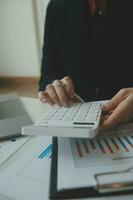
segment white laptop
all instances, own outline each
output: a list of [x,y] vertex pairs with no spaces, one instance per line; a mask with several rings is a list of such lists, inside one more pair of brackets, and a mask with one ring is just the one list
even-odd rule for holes
[[22,135],[21,134],[21,130],[22,126],[27,125],[31,125],[32,123],[32,122],[22,103],[20,99],[17,95],[18,94],[9,93],[11,94],[6,94],[0,95],[0,139],[5,139],[9,137],[16,136]]

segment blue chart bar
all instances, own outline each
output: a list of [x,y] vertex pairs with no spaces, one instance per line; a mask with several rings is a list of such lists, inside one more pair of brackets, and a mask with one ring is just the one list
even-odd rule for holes
[[124,137],[128,144],[133,148],[133,144],[127,136]]
[[106,152],[100,140],[97,140],[97,142],[102,152],[102,153],[106,153]]
[[122,146],[125,150],[127,152],[129,152],[129,150],[125,144],[120,137],[117,137],[118,141],[120,142]]
[[94,140],[90,140],[90,144],[94,150],[95,148],[96,150],[96,147],[93,141]]
[[52,144],[51,144],[46,148],[44,149],[42,153],[37,157],[40,159],[44,159],[42,158],[47,157],[51,158],[52,148]]

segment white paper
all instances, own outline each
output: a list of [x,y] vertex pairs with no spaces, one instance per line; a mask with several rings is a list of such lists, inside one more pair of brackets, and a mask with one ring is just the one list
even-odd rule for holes
[[11,199],[24,200],[48,200],[49,190],[50,169],[51,155],[51,148],[52,150],[51,142],[51,138],[49,137],[45,137],[39,136],[37,137],[36,137],[33,144],[27,148],[27,150],[23,152],[23,154],[16,160],[5,170],[4,170],[0,176],[0,192],[2,195],[6,195],[11,197]]
[[73,188],[94,186],[94,188],[97,184],[94,175],[96,174],[108,172],[124,170],[128,168],[133,166],[133,131],[123,130],[116,133],[116,132],[112,135],[104,134],[106,135],[96,137],[92,140],[86,139],[77,139],[75,138],[71,139],[63,138],[65,139],[60,138],[58,145],[59,145],[58,152],[58,190],[69,188]]
[[4,163],[7,159],[17,151],[29,138],[30,137],[26,137],[22,136],[24,137],[15,137],[11,139],[0,141],[0,165]]

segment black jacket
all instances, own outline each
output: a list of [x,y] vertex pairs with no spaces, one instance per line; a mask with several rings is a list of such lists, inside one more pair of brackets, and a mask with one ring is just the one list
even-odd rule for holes
[[98,8],[94,16],[92,17],[89,12],[87,0],[51,0],[48,6],[47,11],[45,27],[44,41],[42,62],[40,83],[39,84],[39,90],[44,90],[47,84],[53,81],[53,80],[62,78],[65,76],[69,76],[73,79],[76,91],[80,96],[86,100],[90,100],[107,99],[113,96],[119,89],[127,87],[133,87],[133,75],[132,71],[133,65],[133,21],[132,0],[107,0],[107,8],[106,13],[100,13]]

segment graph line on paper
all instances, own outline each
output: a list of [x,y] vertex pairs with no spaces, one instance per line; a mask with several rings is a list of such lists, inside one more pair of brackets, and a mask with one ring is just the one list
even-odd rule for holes
[[52,148],[51,139],[46,137],[46,139],[41,136],[38,136],[36,140],[36,144],[35,142],[32,147],[28,149],[27,154],[22,157],[21,166],[20,168],[19,166],[19,170],[17,174],[17,175],[22,177],[28,179],[41,182],[41,183],[45,183],[45,179],[46,181],[48,177],[49,179],[49,173],[43,173],[42,175],[42,170],[43,172],[46,168],[50,170],[49,168],[51,161]]
[[41,159],[48,157],[51,158],[52,150],[52,144],[48,145],[39,155],[38,158]]
[[115,135],[105,135],[101,137],[97,137],[91,140],[89,139],[77,138],[79,139],[75,138],[70,139],[71,146],[74,162],[76,167],[86,167],[89,165],[87,164],[92,165],[112,163],[112,161],[117,162],[126,162],[129,160],[133,159],[133,132],[125,132],[121,131]]
[[0,141],[0,165],[2,164],[12,155],[25,143],[26,143],[27,140],[28,142],[29,137],[15,137],[13,138],[8,140],[4,140]]

